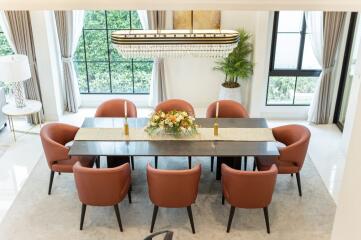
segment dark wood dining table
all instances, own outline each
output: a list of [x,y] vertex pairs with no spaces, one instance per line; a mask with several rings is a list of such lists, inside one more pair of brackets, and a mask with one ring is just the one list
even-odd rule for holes
[[[97,141],[89,140],[83,141],[75,140],[70,149],[69,156],[213,156],[217,157],[217,171],[216,178],[220,179],[221,173],[220,169],[222,161],[229,163],[229,159],[239,159],[243,156],[278,156],[279,152],[276,146],[275,142],[251,141],[195,141],[183,140],[159,141]],[[217,120],[220,128],[268,128],[265,118],[221,118]],[[81,128],[118,128],[123,126],[124,122],[124,118],[85,118]],[[144,128],[148,122],[148,118],[128,118],[128,123],[130,128]],[[197,118],[196,121],[200,127],[212,128],[215,120],[210,118]]]

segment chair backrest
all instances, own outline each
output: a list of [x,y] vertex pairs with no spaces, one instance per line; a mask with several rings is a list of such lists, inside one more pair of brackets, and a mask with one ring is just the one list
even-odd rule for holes
[[266,171],[247,171],[235,170],[224,164],[222,164],[222,182],[223,192],[225,197],[229,202],[233,206],[240,208],[263,208],[269,205],[272,199],[274,188],[278,171],[276,165],[272,165],[270,169]]
[[300,170],[302,168],[306,155],[311,135],[309,129],[304,126],[300,125],[286,125],[282,126],[273,128],[273,134],[276,140],[285,144],[287,146],[278,150],[280,151],[279,161],[284,161],[291,162],[297,166]]
[[127,103],[127,117],[137,117],[137,109],[134,103],[128,100],[124,99],[112,99],[104,102],[100,105],[98,107],[95,114],[95,117],[125,117],[125,113],[124,104],[125,100]]
[[218,101],[219,103],[219,110],[218,117],[221,118],[248,118],[249,116],[247,111],[243,106],[243,105],[238,102],[231,100],[220,100],[210,104],[207,109],[206,117],[209,118],[215,118],[216,116],[216,106]]
[[40,135],[44,151],[49,166],[51,169],[52,164],[56,162],[56,161],[68,159],[68,155],[69,149],[64,145],[73,140],[79,128],[74,126],[62,123],[50,123],[45,125],[41,128]]
[[193,106],[188,102],[184,100],[180,99],[172,99],[161,102],[157,105],[155,109],[156,113],[158,111],[168,112],[174,110],[182,111],[186,111],[190,116],[195,116],[195,112]]
[[81,202],[88,205],[97,206],[111,206],[116,204],[120,202],[127,194],[130,186],[131,180],[131,174],[129,164],[127,163],[114,168],[90,168],[82,166],[80,162],[77,162],[73,167],[74,176],[79,198]]
[[148,162],[147,171],[147,177],[149,193],[150,200],[156,205],[160,207],[174,207],[176,208],[189,206],[194,203],[197,197],[198,191],[198,187],[200,179],[201,171],[201,167],[199,164],[191,169],[183,170],[162,170],[153,168]]

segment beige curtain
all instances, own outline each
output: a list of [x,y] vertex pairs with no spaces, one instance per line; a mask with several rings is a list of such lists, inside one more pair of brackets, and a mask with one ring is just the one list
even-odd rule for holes
[[345,21],[346,13],[344,12],[323,12],[323,37],[322,60],[321,64],[322,68],[322,71],[317,88],[316,89],[315,96],[311,105],[309,115],[309,121],[318,124],[325,124],[329,122],[330,115],[331,111],[332,95],[333,91],[334,79],[332,76],[333,71],[335,62],[335,57],[338,47]]
[[[32,30],[30,16],[29,11],[5,11],[5,19],[7,20],[7,24],[9,28],[8,34],[8,38],[11,42],[11,45],[16,49],[13,49],[16,54],[20,54],[27,55],[29,60],[31,73],[32,78],[24,82],[24,86],[25,94],[27,99],[37,100],[42,102],[37,69],[35,52],[33,40]],[[35,115],[28,118],[29,122],[36,124],[40,122]]]
[[[149,103],[151,106],[155,106],[159,103],[167,99],[166,88],[165,72],[165,68],[164,59],[160,58],[154,60],[152,71],[152,79],[150,89],[151,87]],[[166,11],[138,11],[142,24],[144,29],[165,29],[166,25]]]
[[70,112],[77,112],[78,110],[80,100],[78,82],[72,58],[76,50],[77,44],[83,28],[84,11],[77,11],[55,11],[55,16],[57,28],[59,42],[63,65],[63,70],[64,82],[66,98],[66,110]]

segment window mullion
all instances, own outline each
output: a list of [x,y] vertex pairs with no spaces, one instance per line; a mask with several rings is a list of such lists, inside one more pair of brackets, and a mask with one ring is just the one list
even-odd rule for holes
[[306,26],[305,13],[303,16],[302,30],[301,28],[300,37],[301,37],[300,42],[299,50],[298,61],[297,70],[301,71],[302,69],[302,65],[304,50],[305,39],[306,33]]
[[85,31],[84,29],[82,30],[83,34],[83,43],[85,63],[86,75],[87,88],[87,92],[90,93],[89,79],[88,72],[87,56],[86,49]]
[[105,11],[105,20],[106,36],[107,44],[107,48],[108,62],[107,60],[108,66],[109,81],[109,85],[110,93],[113,93],[112,84],[111,66],[110,63],[110,50],[109,41],[108,26],[107,11]]

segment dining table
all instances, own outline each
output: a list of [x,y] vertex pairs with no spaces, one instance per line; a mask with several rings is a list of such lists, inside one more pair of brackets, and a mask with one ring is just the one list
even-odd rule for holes
[[[280,155],[275,141],[231,140],[206,140],[200,141],[196,139],[192,140],[184,140],[180,139],[170,140],[160,140],[156,141],[124,139],[110,140],[100,140],[95,138],[93,139],[79,140],[75,139],[68,154],[71,156],[128,156],[132,157],[143,156],[156,156],[160,157],[171,156],[202,156],[217,157],[216,174],[216,179],[221,179],[221,164],[225,163],[229,165],[240,167],[240,159],[245,156],[255,157],[260,156],[276,157]],[[138,129],[146,127],[149,119],[145,118],[126,118],[90,117],[84,119],[81,128],[106,129],[118,129],[124,126],[125,121],[127,121],[130,131],[135,128]],[[255,128],[268,128],[266,119],[262,118],[218,118],[217,121],[220,129],[225,128],[240,128],[244,129]],[[206,128],[212,128],[215,122],[215,118],[196,118],[195,120],[199,127]]]

